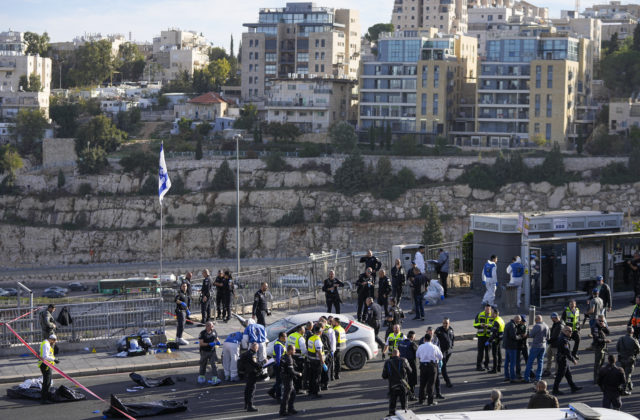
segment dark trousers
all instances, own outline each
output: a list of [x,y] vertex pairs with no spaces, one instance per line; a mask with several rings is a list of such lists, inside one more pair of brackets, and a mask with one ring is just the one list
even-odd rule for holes
[[366,299],[368,296],[368,294],[360,294],[358,295],[357,306],[357,319],[358,321],[362,321],[363,310],[365,303]]
[[378,333],[379,335],[380,326],[378,325],[379,326],[375,326],[374,329],[375,340],[379,347],[380,347],[381,351],[384,350],[385,344],[385,342],[379,338]]
[[256,311],[256,323],[262,325],[266,327],[266,311]]
[[570,339],[574,341],[574,345],[572,350],[572,354],[574,358],[575,358],[578,352],[580,341],[580,336],[579,331],[573,331],[570,337]]
[[606,358],[606,350],[603,346],[603,348],[599,348],[596,346],[594,346],[594,377],[594,384],[598,383],[597,382],[598,374]]
[[199,371],[199,375],[202,376],[206,375],[207,365],[211,365],[212,372],[212,376],[217,377],[217,365],[216,367],[217,355],[214,349],[209,351],[200,351]]
[[421,317],[419,318],[424,318],[424,307],[422,293],[418,293],[414,292],[413,295],[415,311],[415,316],[416,318]]
[[255,394],[256,384],[256,375],[246,375],[247,380],[244,392],[244,401],[246,407],[253,406],[253,402]]
[[567,363],[567,359],[563,357],[558,360],[558,368],[554,382],[553,390],[557,391],[561,382],[564,377],[566,377],[568,383],[572,390],[576,387],[575,383],[573,381],[571,371]]
[[202,323],[206,323],[211,317],[211,298],[207,298],[207,302],[201,302],[201,309]]
[[327,312],[332,313],[332,307],[336,308],[335,309],[335,313],[340,315],[340,302],[338,299],[330,298],[326,297]]
[[633,384],[631,379],[635,364],[633,358],[622,358],[618,361],[620,361],[620,365],[623,369],[625,374],[626,384],[625,390],[630,392],[633,388]]
[[217,318],[221,318],[222,314],[222,307],[223,293],[220,291],[219,290],[216,294],[216,308]]
[[442,270],[439,274],[440,282],[444,290],[444,296],[447,297],[447,290],[448,292],[447,286],[448,272],[444,272]]
[[[498,372],[501,370],[502,362],[501,339],[494,339],[491,344],[491,351],[493,363],[493,370]],[[519,361],[516,365],[518,367],[519,365]]]
[[392,290],[392,296],[395,300],[398,306],[399,306],[401,301],[402,295],[402,288],[400,287],[394,287]]
[[326,372],[322,368],[321,373],[321,386],[323,387],[327,387],[330,379],[330,376],[333,370],[333,359],[330,354],[331,353],[329,353],[325,355],[325,364],[326,364],[328,368]]
[[602,407],[607,409],[612,408],[615,410],[620,410],[622,405],[621,400],[621,395],[617,392],[612,392],[605,390],[603,393]]
[[295,390],[299,391],[304,388],[303,387],[303,377],[304,377],[306,373],[305,366],[305,360],[303,357],[299,356],[294,356],[294,358],[295,370],[303,373],[303,376],[293,378]]
[[416,365],[416,360],[414,359],[415,360],[409,361],[410,366],[412,370],[410,374],[408,376],[408,383],[410,387],[410,392],[415,395],[415,386],[417,385],[418,381],[418,369]]
[[309,363],[308,373],[309,387],[309,392],[311,395],[315,395],[319,394],[320,388],[320,379],[322,368],[320,361],[316,359],[317,360],[310,360]]
[[333,362],[333,373],[332,378],[336,380],[340,378],[339,377],[341,370],[342,358],[341,349],[339,348],[338,347],[334,353]]
[[[529,351],[528,353],[528,348],[525,344],[524,346],[520,347],[517,352],[516,355],[516,374],[517,376],[521,376],[521,356],[524,360],[525,367],[528,359]],[[528,377],[523,379],[528,380]]]
[[230,312],[231,293],[227,293],[222,295],[222,318],[228,320],[229,320],[231,315]]
[[447,364],[449,359],[452,353],[448,353],[443,355],[442,365],[441,369],[441,373],[444,380],[447,385],[451,384],[451,382],[447,372]]
[[277,399],[281,398],[282,394],[282,380],[280,370],[280,366],[278,365],[274,365],[275,377],[275,382],[269,392],[271,393],[275,393]]
[[419,402],[423,402],[425,399],[425,393],[427,400],[428,404],[432,404],[434,399],[434,387],[437,374],[437,364],[429,362],[431,363],[420,363],[420,383],[419,398]]
[[484,336],[480,337],[479,335],[477,342],[477,362],[476,364],[477,368],[481,368],[483,363],[483,357],[484,359],[484,365],[485,369],[488,369],[489,363],[489,348],[486,344],[489,339],[489,337]]
[[385,316],[388,312],[388,297],[384,296],[379,296],[377,300],[378,305],[380,305],[383,309],[384,307],[384,314]]
[[296,392],[294,384],[294,378],[287,376],[283,378],[283,387],[284,389],[282,395],[280,409],[280,414],[290,411],[294,410],[294,404],[295,400]]
[[405,389],[402,385],[396,385],[391,387],[389,391],[389,414],[394,415],[396,410],[397,400],[400,399],[400,404],[402,409],[406,411],[406,401],[407,397]]
[[41,394],[41,400],[49,400],[50,398],[49,391],[51,384],[52,377],[52,373],[51,369],[43,363],[40,365],[40,369],[43,378]]
[[178,338],[182,338],[183,333],[185,324],[186,322],[186,311],[183,309],[176,311],[177,326],[176,337]]

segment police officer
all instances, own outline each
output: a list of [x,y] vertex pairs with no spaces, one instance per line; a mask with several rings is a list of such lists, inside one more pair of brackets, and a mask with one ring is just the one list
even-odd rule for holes
[[389,383],[389,416],[395,416],[395,412],[397,401],[400,398],[401,408],[406,411],[407,379],[411,372],[411,368],[406,359],[400,356],[398,349],[394,349],[389,359],[385,364],[383,368],[382,377],[384,379],[388,379]]
[[404,314],[397,304],[396,299],[392,297],[393,298],[389,298],[390,305],[385,318],[385,324],[387,327],[385,334],[385,340],[388,335],[393,331],[393,325],[397,324],[402,325],[403,320],[404,318]]
[[608,409],[612,407],[616,410],[620,410],[622,405],[621,398],[621,389],[625,384],[625,375],[623,370],[615,364],[616,360],[614,355],[608,355],[608,365],[599,370],[596,382],[600,387],[603,393],[603,398],[602,407]]
[[524,361],[525,368],[529,356],[527,340],[529,335],[527,324],[526,315],[522,314],[520,316],[520,322],[516,326],[516,333],[519,338],[518,341],[518,347],[516,355],[516,375],[519,380],[529,380],[529,378],[523,378],[522,374],[521,365],[521,357]]
[[400,304],[403,292],[403,288],[406,280],[406,274],[400,259],[396,259],[394,267],[393,266],[391,270],[392,286],[392,297],[395,298],[398,305]]
[[580,312],[578,308],[575,300],[571,300],[568,307],[565,308],[564,312],[562,312],[561,318],[568,327],[571,327],[572,331],[570,337],[570,339],[574,341],[574,344],[572,352],[572,357],[577,360],[579,360],[577,353],[579,348],[580,340],[580,332],[579,334],[580,326],[579,322],[580,316]]
[[360,323],[363,318],[363,309],[365,304],[366,298],[374,296],[374,283],[375,279],[372,275],[372,270],[369,266],[365,271],[365,272],[361,274],[356,282],[356,287],[358,299],[357,302],[357,319]]
[[317,324],[313,326],[311,338],[310,336],[307,345],[309,363],[308,375],[309,385],[309,395],[312,397],[319,398],[321,370],[328,369],[325,362],[322,339],[321,340],[322,330],[321,325]]
[[293,415],[298,414],[294,407],[294,404],[296,392],[294,383],[296,379],[300,379],[302,375],[301,371],[296,371],[293,356],[296,350],[294,345],[288,344],[286,348],[286,352],[281,359],[279,368],[283,386],[284,388],[281,401],[279,415],[282,416]]
[[547,348],[545,356],[546,359],[545,364],[545,369],[542,376],[550,376],[552,371],[551,370],[553,362],[555,361],[557,369],[557,361],[558,343],[559,337],[562,333],[561,332],[565,325],[556,312],[553,312],[551,315],[552,325],[550,331],[549,345]]
[[176,339],[177,342],[182,345],[188,345],[188,342],[182,338],[186,321],[186,317],[190,314],[187,304],[188,303],[187,290],[187,284],[182,282],[180,290],[174,299],[176,306],[176,310],[175,308],[177,322]]
[[597,384],[598,379],[598,375],[605,359],[605,355],[607,352],[607,344],[612,341],[606,337],[611,333],[605,323],[605,319],[604,315],[598,315],[596,321],[591,329],[591,335],[593,340],[592,345],[595,357],[594,360],[594,384]]
[[47,340],[52,334],[55,334],[57,326],[54,319],[52,314],[54,313],[56,308],[54,304],[49,304],[46,309],[40,312],[39,317],[42,332],[43,340]]
[[430,342],[432,337],[426,333],[424,339],[425,343],[419,346],[416,353],[416,356],[420,363],[420,381],[419,404],[423,404],[426,396],[428,405],[437,405],[437,403],[434,399],[434,387],[438,372],[438,363],[442,360],[443,356],[439,348]]
[[377,302],[380,306],[384,308],[385,314],[389,313],[388,312],[389,297],[390,297],[392,290],[392,285],[391,280],[386,275],[385,270],[381,269],[378,273],[378,297]]
[[[489,304],[485,304],[484,310],[477,314],[473,325],[477,332],[477,353],[476,370],[479,371],[489,370],[489,347],[487,344],[490,338],[493,321],[491,305]],[[484,370],[483,367],[483,358],[484,360]]]
[[241,360],[244,367],[244,373],[246,380],[246,384],[244,394],[244,400],[245,404],[244,409],[250,412],[254,412],[259,411],[253,404],[255,393],[257,378],[258,375],[262,369],[264,362],[258,360],[257,352],[259,347],[257,343],[252,343],[249,347],[248,351],[241,356]]
[[217,385],[221,382],[217,376],[217,367],[216,363],[218,359],[215,347],[221,345],[217,333],[214,328],[214,324],[212,321],[208,321],[205,326],[204,330],[200,332],[198,339],[200,355],[199,368],[199,375],[197,380],[198,384],[204,384],[206,380],[206,373],[207,365],[210,364],[212,372],[212,378],[207,382],[211,385]]
[[223,282],[224,278],[223,271],[219,270],[216,277],[213,282],[213,286],[215,286],[216,292],[216,302],[215,300],[216,317],[217,321],[222,319],[222,310],[223,290],[223,286],[224,286]]
[[211,316],[211,298],[213,283],[211,279],[209,270],[205,268],[202,272],[203,277],[204,277],[200,293],[201,315],[201,322],[204,324],[210,320]]
[[319,319],[318,323],[321,327],[322,331],[322,335],[321,337],[325,353],[325,364],[328,368],[321,371],[321,390],[328,390],[328,383],[332,376],[334,359],[333,358],[336,348],[336,339],[335,332],[328,323],[328,319],[323,316]]
[[616,347],[619,357],[620,364],[624,371],[626,380],[625,390],[623,395],[630,395],[633,387],[633,384],[631,379],[637,357],[640,353],[640,345],[637,339],[633,337],[633,327],[627,325],[626,333],[627,334],[619,338]]
[[234,284],[232,276],[230,270],[225,270],[223,274],[222,285],[222,317],[225,323],[230,320],[231,313],[230,308],[232,296],[234,293]]
[[187,293],[188,299],[187,306],[189,310],[191,310],[191,306],[192,286],[192,274],[191,272],[187,272],[184,277],[181,281],[181,284],[186,282],[187,286]]
[[361,258],[360,262],[365,264],[365,269],[371,268],[373,277],[375,278],[379,269],[381,268],[382,264],[378,258],[374,256],[372,251],[368,249],[366,256]]
[[335,273],[332,269],[329,273],[328,278],[324,280],[324,283],[322,289],[325,293],[325,296],[327,308],[327,312],[331,313],[332,305],[335,309],[335,313],[340,315],[340,308],[341,300],[339,292],[337,287],[343,287],[344,283],[335,277]]
[[38,366],[42,374],[41,403],[44,404],[52,403],[49,393],[49,389],[51,385],[51,379],[52,375],[51,368],[44,363],[43,360],[49,362],[52,366],[59,362],[54,355],[54,348],[57,338],[55,334],[51,334],[48,338],[42,341],[40,346]]
[[[305,365],[307,353],[307,350],[305,334],[305,326],[301,325],[296,328],[296,330],[287,337],[287,345],[292,345],[294,349],[293,359],[295,364],[296,370],[305,373]],[[302,388],[302,375],[299,376],[295,375],[294,382],[296,392],[301,392]]]
[[447,364],[449,359],[452,354],[454,345],[455,337],[453,328],[451,327],[449,318],[444,317],[442,325],[435,330],[435,335],[438,340],[439,346],[443,355],[441,371],[442,376],[445,381],[447,387],[450,388],[453,386],[447,372]]
[[496,373],[500,372],[502,361],[501,345],[505,327],[505,322],[500,316],[499,308],[493,307],[491,310],[493,320],[490,332],[490,344],[493,363],[493,369],[487,372],[490,373]]
[[414,401],[417,399],[415,393],[415,387],[417,384],[417,378],[418,370],[417,372],[416,353],[418,346],[415,340],[415,331],[409,331],[405,339],[398,343],[399,355],[407,360],[412,370],[409,375],[408,380],[409,387],[408,396],[410,401]]
[[565,376],[571,389],[571,392],[574,393],[582,389],[582,387],[576,385],[573,381],[571,371],[567,364],[567,360],[571,361],[575,366],[579,363],[570,350],[569,343],[570,338],[573,333],[571,326],[565,326],[560,335],[558,341],[558,354],[557,352],[558,369],[555,378],[552,393],[555,395],[564,395],[559,389],[560,383]]
[[287,337],[285,332],[281,331],[278,336],[278,339],[275,341],[272,353],[272,355],[275,360],[274,370],[275,378],[275,382],[271,389],[268,391],[268,395],[277,400],[280,401],[282,394],[282,380],[280,366],[283,356],[285,352],[285,348],[287,341]]
[[269,315],[266,293],[268,289],[268,284],[262,281],[260,289],[254,294],[254,300],[252,308],[252,318],[256,320],[257,323],[266,327],[266,316]]
[[401,331],[401,328],[399,324],[394,324],[392,333],[389,334],[386,340],[383,352],[386,353],[388,352],[390,358],[393,350],[397,349],[400,341],[404,340],[405,337]]
[[347,341],[347,337],[345,329],[341,325],[339,317],[335,317],[332,321],[332,327],[335,333],[336,341],[336,347],[333,358],[333,379],[337,381],[340,377],[341,366],[342,360],[342,353],[346,348]]
[[634,330],[633,338],[640,339],[640,295],[635,297],[635,305],[633,309],[632,314],[628,323],[628,326],[632,326]]
[[[382,315],[382,309],[379,305],[374,302],[372,297],[368,297],[366,300],[366,305],[365,318],[364,322],[372,328],[374,329],[375,339],[380,349],[384,349],[384,341],[381,340],[378,335],[381,327]],[[382,358],[384,359],[386,353],[382,352]]]

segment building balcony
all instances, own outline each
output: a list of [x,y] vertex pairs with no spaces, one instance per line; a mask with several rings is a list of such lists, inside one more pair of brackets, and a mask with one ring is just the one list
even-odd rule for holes
[[329,105],[325,103],[320,104],[309,101],[305,103],[302,103],[294,101],[266,101],[264,106],[268,109],[273,109],[277,108],[282,109],[290,108],[297,109],[304,109],[325,110],[329,109]]

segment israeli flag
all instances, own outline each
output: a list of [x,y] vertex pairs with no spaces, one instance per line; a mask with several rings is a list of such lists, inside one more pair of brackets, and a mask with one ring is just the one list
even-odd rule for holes
[[169,178],[164,154],[163,145],[162,143],[161,146],[159,164],[159,200],[162,204],[163,196],[167,193],[171,186],[171,182]]

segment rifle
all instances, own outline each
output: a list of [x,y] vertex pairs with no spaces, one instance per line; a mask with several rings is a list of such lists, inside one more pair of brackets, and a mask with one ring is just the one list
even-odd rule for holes
[[585,312],[584,317],[581,325],[581,329],[584,328],[586,322],[590,317],[590,315],[586,313]]

